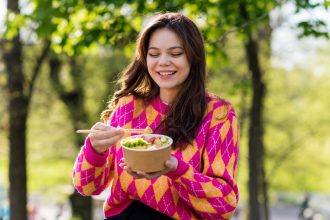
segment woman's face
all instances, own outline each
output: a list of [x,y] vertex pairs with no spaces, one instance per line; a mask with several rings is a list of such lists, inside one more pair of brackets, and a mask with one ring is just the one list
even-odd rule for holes
[[171,102],[178,93],[189,74],[190,70],[190,66],[181,41],[179,37],[172,31],[166,28],[158,29],[151,34],[147,55],[147,64],[149,73],[151,77],[156,83],[160,88],[160,95],[163,101]]

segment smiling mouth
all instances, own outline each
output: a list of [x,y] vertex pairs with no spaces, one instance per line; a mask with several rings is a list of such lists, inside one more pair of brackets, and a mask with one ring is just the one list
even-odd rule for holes
[[157,72],[159,75],[164,76],[172,75],[176,73],[176,71],[172,72]]

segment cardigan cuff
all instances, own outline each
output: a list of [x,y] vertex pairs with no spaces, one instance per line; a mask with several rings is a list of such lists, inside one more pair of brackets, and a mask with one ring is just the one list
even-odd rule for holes
[[178,161],[178,165],[176,170],[174,171],[169,172],[166,174],[165,175],[170,178],[174,180],[175,179],[179,178],[181,176],[189,169],[189,165],[180,158],[179,159],[176,155],[172,154],[172,156],[176,157]]
[[84,153],[85,155],[86,160],[92,165],[98,167],[102,167],[106,162],[107,158],[109,154],[109,149],[107,149],[104,153],[100,154],[96,152],[93,148],[89,137],[87,137],[85,141]]

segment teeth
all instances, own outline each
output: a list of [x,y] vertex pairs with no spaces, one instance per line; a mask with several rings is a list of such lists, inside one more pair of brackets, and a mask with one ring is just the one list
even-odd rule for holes
[[170,75],[174,73],[175,72],[159,72],[160,75]]

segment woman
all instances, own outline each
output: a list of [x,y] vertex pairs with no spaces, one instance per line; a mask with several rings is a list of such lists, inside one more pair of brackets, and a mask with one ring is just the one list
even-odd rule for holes
[[[200,31],[190,19],[179,13],[158,14],[140,34],[137,40],[136,55],[130,66],[123,72],[121,79],[121,89],[115,93],[107,109],[101,114],[105,123],[96,123],[91,129],[106,131],[101,134],[93,133],[89,134],[76,160],[74,167],[73,178],[76,189],[83,195],[97,195],[110,186],[110,190],[104,205],[104,215],[107,219],[229,219],[233,214],[238,202],[238,190],[235,177],[238,155],[238,124],[235,112],[230,103],[205,91],[206,66],[204,44]],[[166,169],[155,173],[134,172],[125,163],[123,159],[123,152],[118,143],[125,133],[122,128],[146,128],[148,125],[154,132],[169,135],[174,141],[170,160],[166,161]]]

